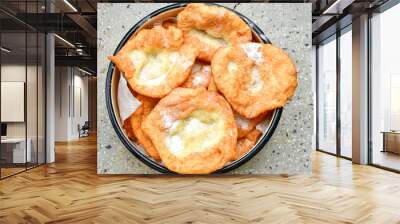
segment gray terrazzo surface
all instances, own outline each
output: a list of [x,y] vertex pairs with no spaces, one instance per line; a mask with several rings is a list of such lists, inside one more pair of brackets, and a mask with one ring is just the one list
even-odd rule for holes
[[[272,138],[262,150],[246,164],[231,172],[235,174],[290,174],[311,172],[311,163],[310,159],[313,130],[313,102],[311,72],[311,4],[282,4],[260,3],[243,3],[239,4],[222,4],[228,7],[233,8],[246,16],[259,26],[273,43],[287,51],[296,63],[298,70],[298,77],[299,85],[293,98],[285,107],[279,124]],[[98,141],[97,151],[98,156],[97,173],[102,174],[152,174],[157,172],[148,167],[140,161],[128,151],[119,139],[110,122],[105,103],[105,79],[109,62],[106,57],[112,54],[121,39],[135,23],[148,14],[168,4],[160,3],[98,3],[98,90]]]

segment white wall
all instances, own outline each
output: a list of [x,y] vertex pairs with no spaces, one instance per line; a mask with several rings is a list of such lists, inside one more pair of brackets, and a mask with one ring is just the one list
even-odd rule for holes
[[[28,130],[28,138],[31,133],[34,133],[36,139],[36,122],[37,118],[36,111],[37,104],[36,93],[36,79],[31,78],[31,74],[34,74],[36,78],[36,66],[29,66],[25,67],[25,64],[5,64],[1,66],[1,81],[12,81],[25,82],[26,70],[28,73],[28,78],[27,99],[27,112]],[[7,122],[7,133],[8,137],[25,137],[25,122]],[[0,108],[3,110],[7,110],[7,108]]]
[[83,125],[88,119],[88,78],[81,72],[78,69],[70,67],[56,67],[56,80],[55,87],[56,85],[55,98],[55,124],[56,128],[55,137],[55,141],[67,141],[79,138],[78,125]]
[[72,108],[72,112],[71,127],[70,134],[73,139],[79,137],[78,129],[78,125],[83,125],[85,121],[88,121],[88,77],[86,76],[84,77],[80,75],[83,73],[76,74],[77,69],[76,71],[75,69],[74,81],[73,86],[74,84],[74,90],[73,92],[74,96],[70,96],[74,99],[73,105],[74,103],[74,107]]
[[69,72],[69,67],[56,67],[55,70],[55,128],[55,141],[68,141],[68,131],[69,103],[68,105],[69,95],[68,97],[70,79]]
[[[25,82],[25,75],[26,73],[25,68],[25,64],[22,65],[18,64],[6,64],[1,66],[1,81],[16,81]],[[11,123],[7,123],[7,136],[10,137],[25,137],[25,122],[9,122]],[[1,108],[1,110],[6,110],[6,108]]]
[[[27,120],[20,122],[7,122],[7,137],[14,138],[25,138],[25,134],[29,140],[31,150],[32,160],[30,161],[36,162],[36,158],[38,158],[40,163],[44,163],[44,153],[45,141],[44,137],[45,133],[44,126],[45,123],[44,118],[44,94],[45,90],[43,89],[44,83],[42,70],[41,66],[36,67],[36,65],[28,65],[15,63],[3,64],[1,67],[1,81],[9,81],[13,82],[16,81],[25,83],[26,87],[26,105],[22,109],[24,114],[26,109]],[[10,110],[10,108],[0,108],[4,111]],[[38,152],[40,156],[36,156]]]

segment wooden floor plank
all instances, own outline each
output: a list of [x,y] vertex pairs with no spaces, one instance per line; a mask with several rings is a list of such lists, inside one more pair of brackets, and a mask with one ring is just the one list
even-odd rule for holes
[[56,163],[42,166],[0,181],[0,223],[400,223],[400,175],[368,166],[355,165],[348,161],[318,152],[313,153],[313,173],[308,175],[284,176],[246,176],[190,177],[114,175],[96,175],[96,137],[92,136],[78,141],[56,144]]

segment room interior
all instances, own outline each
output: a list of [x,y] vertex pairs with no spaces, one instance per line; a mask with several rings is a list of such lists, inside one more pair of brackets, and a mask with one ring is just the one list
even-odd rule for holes
[[1,145],[1,169],[2,177],[4,177],[33,168],[45,162],[45,116],[44,111],[45,105],[44,101],[45,93],[45,76],[43,67],[45,62],[44,55],[44,35],[32,30],[27,30],[23,34],[18,31],[1,34],[1,43],[9,48],[2,49],[1,66],[1,126],[2,130]]
[[[399,169],[400,159],[398,151],[399,147],[399,129],[398,108],[399,104],[395,97],[399,94],[398,74],[400,69],[394,61],[394,54],[399,46],[393,42],[400,34],[392,29],[399,16],[400,5],[396,5],[384,11],[375,11],[371,12],[368,20],[369,26],[370,39],[367,45],[369,49],[368,70],[369,77],[367,106],[368,112],[368,131],[367,136],[370,143],[367,164],[395,171]],[[352,50],[357,42],[353,36],[352,24],[344,22],[344,27],[340,30],[333,32],[326,38],[317,42],[313,50],[317,61],[315,67],[318,77],[317,96],[317,128],[317,150],[329,153],[352,161],[352,124],[352,109],[354,96],[351,88],[355,87],[352,82],[359,82],[353,75],[355,70],[352,65]]]
[[[0,179],[5,178],[44,164],[54,162],[54,150],[47,150],[57,141],[67,141],[76,139],[96,130],[96,79],[93,71],[94,63],[90,62],[89,51],[93,51],[87,45],[86,41],[82,39],[80,43],[78,38],[84,38],[78,31],[69,34],[76,37],[74,46],[60,35],[52,36],[52,45],[49,47],[49,40],[45,32],[61,28],[57,26],[44,28],[36,25],[46,20],[36,16],[44,13],[51,8],[55,13],[70,7],[64,3],[49,1],[2,1],[0,15],[1,23],[0,42],[2,47],[0,59],[1,63],[1,124],[2,142],[0,146]],[[53,71],[58,74],[54,79],[52,96],[48,96],[49,92],[48,74]],[[50,99],[54,100],[53,110],[49,111]],[[53,123],[55,131],[49,131],[46,127]],[[49,144],[49,133],[53,133],[52,140]],[[54,115],[55,120],[50,122],[48,118]],[[50,60],[50,56],[56,56],[56,60]],[[84,61],[78,59],[83,57],[87,59]],[[73,57],[76,62],[69,62]],[[60,5],[65,7],[56,7]]]

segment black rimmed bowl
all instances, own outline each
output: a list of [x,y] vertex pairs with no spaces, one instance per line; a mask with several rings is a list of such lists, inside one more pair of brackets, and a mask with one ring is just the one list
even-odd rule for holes
[[[135,142],[130,140],[123,128],[123,125],[121,121],[118,107],[117,94],[118,87],[120,76],[119,70],[115,68],[113,63],[110,62],[107,73],[105,90],[106,104],[110,120],[118,136],[122,142],[131,153],[148,166],[162,173],[174,173],[160,163],[154,160],[145,153],[142,148]],[[125,35],[122,39],[113,54],[115,54],[123,47],[130,37],[134,35],[141,29],[151,27],[156,23],[176,17],[179,12],[183,10],[187,3],[178,3],[163,7],[149,14],[134,25]],[[274,110],[271,116],[264,132],[257,142],[249,152],[239,159],[232,162],[226,165],[222,168],[213,173],[224,173],[236,169],[248,161],[258,153],[262,149],[272,136],[279,122],[282,112],[282,107]],[[269,39],[268,39],[259,27],[249,19],[237,11],[227,8],[228,10],[232,11],[242,18],[250,27],[252,29],[253,37],[253,41],[264,43],[270,43]]]

